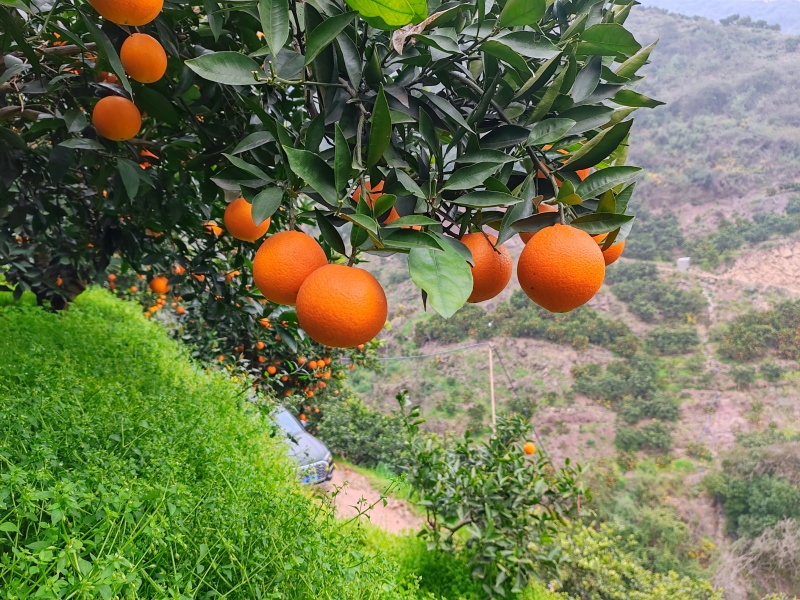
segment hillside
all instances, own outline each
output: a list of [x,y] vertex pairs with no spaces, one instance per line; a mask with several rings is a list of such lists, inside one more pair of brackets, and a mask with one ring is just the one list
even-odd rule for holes
[[717,21],[735,14],[745,17],[749,17],[754,21],[762,20],[771,25],[779,25],[782,32],[800,34],[800,2],[796,0],[640,0],[644,6],[655,7],[690,16],[699,16]]
[[695,205],[729,214],[736,210],[752,211],[765,198],[780,190],[780,185],[798,181],[796,165],[800,155],[800,121],[796,109],[800,68],[800,46],[796,39],[779,33],[740,26],[723,26],[712,21],[679,15],[652,8],[633,10],[628,23],[643,44],[659,40],[640,88],[641,92],[664,101],[668,105],[637,115],[630,160],[648,169],[647,179],[638,200],[653,209],[669,209],[679,213]]

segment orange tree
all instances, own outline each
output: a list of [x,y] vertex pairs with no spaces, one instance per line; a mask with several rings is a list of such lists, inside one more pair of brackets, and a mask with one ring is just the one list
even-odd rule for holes
[[[213,275],[193,293],[224,297],[213,261],[224,263],[225,272],[240,271],[244,297],[261,298],[249,282],[254,246],[203,228],[208,219],[221,219],[225,204],[241,194],[251,205],[255,225],[272,216],[273,231],[307,226],[318,233],[328,260],[356,262],[358,253],[408,253],[410,275],[431,308],[448,317],[472,295],[472,253],[459,239],[468,233],[494,227],[499,245],[517,232],[532,232],[561,221],[592,235],[608,234],[602,243],[606,248],[626,237],[633,219],[627,210],[638,168],[624,165],[633,110],[658,103],[632,90],[649,55],[623,26],[632,5],[592,0],[427,3],[422,0],[346,0],[267,0],[223,3],[207,0],[200,6],[134,0],[122,7],[96,0],[92,7],[62,1],[45,10],[27,0],[3,0],[1,11],[4,66],[0,81],[0,187],[4,199],[0,217],[0,261],[14,290],[33,289],[40,301],[59,309],[104,272],[113,256],[119,256],[125,268],[167,275],[177,262],[191,273]],[[150,34],[168,55],[165,77],[147,85],[133,80],[151,81],[161,71],[162,55],[146,43],[124,52],[133,32]],[[553,254],[548,268],[578,272],[576,261],[603,258]],[[230,310],[225,301],[209,306],[212,315]],[[260,317],[258,305],[233,301],[252,313]],[[536,215],[541,201],[560,208]],[[598,281],[594,276],[582,292],[590,296]],[[382,185],[380,194],[361,192]]]

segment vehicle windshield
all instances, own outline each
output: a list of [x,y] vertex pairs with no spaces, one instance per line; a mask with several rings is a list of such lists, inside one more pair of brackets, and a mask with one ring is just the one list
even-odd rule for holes
[[302,433],[305,431],[297,419],[286,410],[281,410],[273,413],[273,418],[279,427],[287,433],[291,435],[297,435]]

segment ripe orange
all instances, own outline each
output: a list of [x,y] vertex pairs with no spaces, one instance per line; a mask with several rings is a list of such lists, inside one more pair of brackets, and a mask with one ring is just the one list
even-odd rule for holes
[[262,341],[258,341],[256,345],[256,348],[259,350],[263,350],[265,346],[264,342]]
[[316,240],[307,234],[297,231],[282,231],[267,238],[260,246],[253,262],[253,275],[256,286],[267,299],[278,304],[291,305],[296,303],[300,287],[311,274],[327,264],[327,258],[322,248]]
[[297,359],[298,364],[302,365],[306,363],[307,361],[307,359],[303,356],[299,356]]
[[270,225],[271,220],[268,218],[258,226],[255,225],[252,215],[252,205],[246,201],[242,196],[229,204],[226,208],[223,219],[225,227],[232,237],[242,241],[253,242],[265,235]]
[[329,347],[351,347],[370,341],[382,330],[388,315],[388,307],[384,290],[374,276],[364,270],[337,264],[329,264],[315,271],[305,280],[298,293],[296,310],[299,324],[314,341]]
[[173,272],[178,275],[181,275],[185,273],[185,268],[179,264],[175,264],[173,268]]
[[308,368],[311,370],[316,370],[317,368],[317,361],[313,360],[308,363]]
[[162,276],[157,276],[152,279],[149,284],[149,287],[152,292],[156,294],[166,294],[169,290],[169,286],[167,277]]
[[[539,214],[550,212],[558,212],[558,207],[554,205],[544,203],[540,203],[537,209]],[[534,233],[532,232],[521,232],[519,235],[524,244],[526,244],[533,237]]]
[[147,84],[156,82],[162,78],[166,71],[167,65],[167,56],[163,47],[156,39],[149,35],[140,33],[134,33],[125,40],[120,49],[120,59],[127,74],[136,81]]
[[268,366],[266,370],[269,375],[275,375],[277,371],[276,367],[271,365],[269,366]]
[[[384,182],[380,180],[373,188],[369,182],[366,182],[367,191],[364,199],[367,205],[371,208],[373,208],[378,198],[382,196],[382,191],[384,187]],[[401,217],[393,205],[383,223],[388,224]],[[360,200],[362,195],[362,187],[358,186],[353,193],[351,197],[357,204]]]
[[183,315],[185,312],[185,308],[182,306],[178,306],[176,309],[176,313],[179,315]]
[[99,100],[94,107],[92,115],[92,123],[99,135],[114,141],[123,141],[128,140],[136,136],[140,130],[142,123],[141,114],[133,102],[126,98],[119,96],[108,96]]
[[131,286],[130,288],[130,292],[132,293],[136,293],[138,290],[139,289],[135,286]]
[[531,455],[535,453],[536,449],[535,445],[531,442],[527,442],[524,446],[523,449],[525,454],[527,455]]
[[612,244],[607,250],[602,250],[603,244],[608,234],[601,234],[593,237],[597,242],[601,249],[606,267],[617,261],[624,251],[625,244],[625,240]]
[[163,8],[163,0],[90,0],[90,4],[102,17],[119,25],[140,26],[144,25],[156,18]]
[[213,233],[217,237],[221,236],[223,232],[222,228],[218,226],[215,221],[207,221],[204,225],[208,233]]
[[558,224],[541,230],[535,234],[525,247],[518,262],[517,273],[522,289],[533,301],[551,312],[568,312],[588,302],[601,287],[605,273],[605,264],[599,247],[589,234],[571,226]]
[[472,268],[473,284],[472,292],[467,301],[471,303],[478,303],[495,297],[504,289],[510,280],[512,274],[513,266],[511,255],[503,245],[495,246],[497,239],[495,235],[479,233],[465,234],[461,240],[472,252],[474,263]]

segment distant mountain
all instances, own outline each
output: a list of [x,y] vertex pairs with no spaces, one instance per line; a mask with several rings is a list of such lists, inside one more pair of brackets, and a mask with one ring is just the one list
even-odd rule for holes
[[[676,207],[685,203],[700,204],[726,202],[788,183],[800,183],[800,114],[797,109],[800,92],[800,38],[768,30],[738,25],[723,26],[718,22],[671,13],[655,8],[638,7],[632,11],[628,24],[643,45],[659,39],[638,91],[668,103],[658,108],[637,113],[630,155],[631,162],[647,168],[648,175],[640,197],[653,207]],[[721,4],[723,0],[702,0],[710,4]],[[738,4],[760,4],[738,0]],[[789,0],[775,0],[775,5]]]
[[643,5],[665,9],[673,12],[693,16],[699,16],[718,21],[735,14],[745,17],[749,17],[754,21],[763,20],[770,24],[776,24],[781,26],[781,31],[791,34],[800,34],[800,0],[640,0]]

